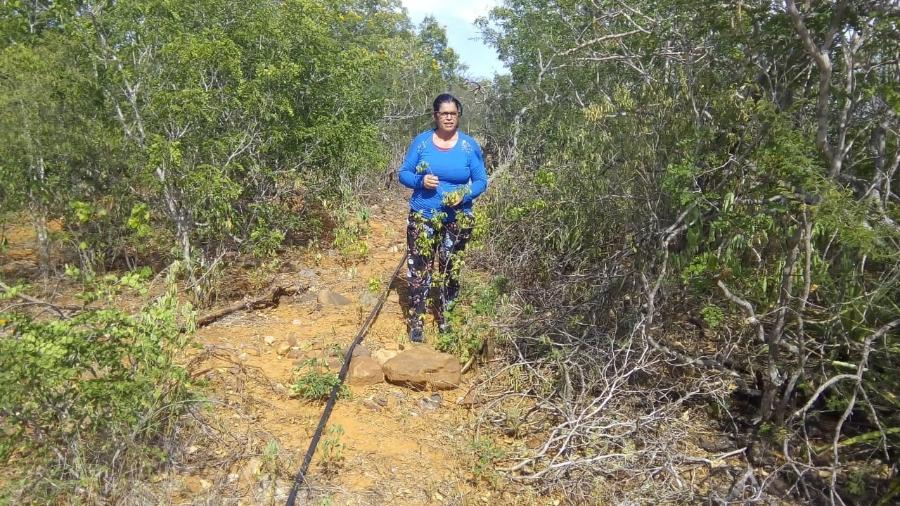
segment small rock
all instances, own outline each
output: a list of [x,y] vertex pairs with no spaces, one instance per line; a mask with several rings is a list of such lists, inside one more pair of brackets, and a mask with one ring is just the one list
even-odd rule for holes
[[365,291],[360,295],[359,300],[360,304],[366,307],[371,307],[378,303],[379,298],[369,291]]
[[294,325],[298,326],[302,325],[302,321],[299,319],[293,319],[291,323]]
[[387,296],[387,301],[396,304],[400,302],[399,294],[395,291],[393,291]]
[[329,357],[325,359],[326,366],[332,371],[335,372],[339,372],[343,364],[342,358],[334,357]]
[[261,472],[262,468],[262,462],[260,458],[256,457],[250,459],[240,472],[240,482],[245,483],[254,482]]
[[294,347],[292,347],[288,352],[286,355],[289,358],[294,359],[298,359],[304,356],[303,352],[298,348]]
[[277,339],[273,336],[269,335],[264,337],[264,342],[268,345],[273,345],[276,340]]
[[399,354],[399,351],[395,350],[381,349],[377,350],[371,354],[372,358],[382,366],[389,360],[393,358]]
[[297,274],[298,277],[308,280],[316,280],[319,276],[311,269],[301,269]]
[[363,401],[363,405],[367,407],[369,409],[373,411],[378,412],[382,411],[383,407],[372,400],[367,399]]
[[[371,351],[363,344],[359,344],[354,348],[352,353],[351,358],[354,358],[360,356],[371,357],[372,355]],[[346,356],[346,348],[343,353],[343,356]]]
[[389,252],[392,253],[398,253],[399,251],[399,247],[395,245],[394,245],[389,248]]
[[701,435],[698,440],[698,446],[709,452],[715,453],[719,453],[733,448],[734,446],[732,442],[727,437],[719,435],[720,436],[711,436]]
[[485,402],[484,396],[474,390],[470,390],[465,396],[465,397],[460,400],[459,404],[460,404],[466,407],[472,407],[481,404]]
[[418,401],[418,405],[421,409],[429,411],[437,410],[441,407],[443,399],[440,393],[434,393],[434,394],[424,397]]
[[382,407],[387,407],[388,405],[388,399],[385,397],[376,397],[372,399],[375,403]]
[[384,381],[384,375],[380,364],[370,357],[364,356],[360,356],[352,359],[350,364],[348,378],[348,383],[352,385],[364,386],[377,384]]
[[238,358],[241,361],[245,361],[249,359],[249,355],[248,354],[244,352],[239,355]]
[[281,343],[283,344],[280,344],[276,351],[278,355],[284,356],[288,354],[291,350],[291,348],[290,344],[286,343]]
[[338,293],[323,289],[318,292],[317,299],[318,303],[324,305],[343,306],[351,303],[350,299]]
[[438,352],[422,346],[417,346],[401,353],[387,361],[383,367],[386,379],[392,383],[419,389],[423,389],[429,386],[435,389],[450,389],[455,388],[461,383],[461,367],[458,360],[452,355]]

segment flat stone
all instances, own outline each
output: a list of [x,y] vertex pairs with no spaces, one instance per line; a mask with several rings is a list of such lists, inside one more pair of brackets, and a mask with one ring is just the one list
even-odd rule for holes
[[466,407],[471,407],[482,404],[485,402],[484,396],[474,390],[470,390],[465,396],[459,403]]
[[456,388],[461,383],[461,366],[455,356],[438,352],[423,346],[416,346],[397,355],[386,362],[383,367],[386,380],[392,383],[418,389],[423,389],[429,387],[440,390]]
[[379,364],[383,366],[387,361],[393,358],[399,354],[399,351],[395,350],[383,349],[379,349],[371,354],[372,358],[376,360]]
[[264,342],[268,345],[273,345],[276,340],[276,339],[274,336],[268,335],[264,337]]
[[297,274],[297,276],[306,280],[310,282],[314,282],[318,280],[318,274],[311,269],[301,269]]
[[391,291],[387,298],[387,301],[393,303],[399,303],[400,299],[399,298],[399,294],[395,291]]
[[443,399],[440,393],[434,393],[434,394],[424,397],[418,401],[417,405],[422,409],[427,411],[431,411],[439,409],[442,405]]
[[320,304],[325,305],[342,306],[350,304],[352,301],[347,297],[336,292],[333,292],[326,289],[323,289],[318,292],[317,300]]
[[338,372],[342,368],[343,362],[342,357],[328,357],[325,359],[325,363],[328,369],[334,372]]
[[359,301],[362,306],[371,307],[378,303],[379,298],[375,295],[368,291],[363,291],[359,297]]
[[263,465],[261,458],[255,457],[250,459],[241,471],[239,479],[241,483],[246,484],[254,482],[261,473]]
[[367,407],[369,409],[373,411],[378,412],[382,411],[383,407],[371,400],[367,399],[363,401],[363,405]]
[[381,367],[372,357],[360,356],[352,359],[350,365],[348,372],[348,383],[357,386],[364,386],[377,384],[384,382],[384,375]]
[[[359,344],[354,348],[352,353],[351,358],[359,357],[360,356],[371,357],[372,355],[371,351],[363,344]],[[346,357],[346,348],[342,354]]]
[[291,345],[288,343],[283,343],[278,346],[278,347],[276,351],[278,355],[282,355],[283,356],[288,354],[291,350]]

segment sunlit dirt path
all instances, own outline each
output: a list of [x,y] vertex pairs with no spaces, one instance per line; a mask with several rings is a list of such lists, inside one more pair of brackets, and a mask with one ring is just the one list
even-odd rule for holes
[[[348,265],[337,254],[309,255],[296,259],[291,281],[310,285],[307,294],[282,300],[278,307],[261,312],[239,313],[201,330],[196,338],[202,349],[192,366],[207,382],[213,404],[207,418],[215,420],[206,440],[188,444],[185,472],[167,478],[168,500],[177,504],[283,504],[325,403],[291,398],[290,389],[295,367],[310,359],[323,360],[336,369],[340,359],[405,250],[405,206],[395,202],[386,208],[374,207],[370,222],[369,253],[365,261]],[[471,447],[474,416],[463,401],[475,377],[470,372],[458,389],[440,392],[416,391],[383,383],[366,387],[351,387],[351,397],[338,402],[310,470],[309,484],[300,495],[299,504],[515,504],[515,497],[480,486]],[[405,282],[401,273],[381,313],[362,344],[375,354],[382,350],[399,350],[408,346],[401,302],[405,302]],[[320,303],[322,290],[342,295],[349,299],[342,304]],[[215,456],[207,461],[191,458],[190,452]]]

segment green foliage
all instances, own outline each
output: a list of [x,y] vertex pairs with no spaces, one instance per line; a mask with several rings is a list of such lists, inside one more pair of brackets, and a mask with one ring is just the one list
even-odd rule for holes
[[[516,146],[515,161],[494,177],[486,211],[493,228],[478,259],[511,279],[523,320],[510,334],[517,336],[517,350],[552,371],[564,367],[557,358],[579,362],[554,343],[568,335],[583,337],[567,344],[628,342],[634,322],[646,317],[648,290],[653,290],[653,336],[662,341],[677,330],[677,314],[699,314],[715,332],[705,343],[716,350],[684,348],[686,355],[725,357],[733,371],[767,371],[762,380],[765,400],[754,414],[762,434],[778,442],[799,440],[799,425],[815,423],[815,412],[853,408],[852,419],[896,426],[897,413],[894,393],[900,386],[892,371],[900,357],[892,345],[870,347],[862,385],[870,400],[853,400],[847,385],[836,384],[800,421],[789,417],[826,379],[856,368],[869,335],[898,317],[898,210],[895,184],[884,170],[900,145],[895,128],[897,73],[867,72],[868,62],[890,59],[899,46],[878,10],[851,2],[842,14],[824,3],[796,3],[814,42],[836,34],[828,55],[833,63],[829,94],[820,96],[819,70],[785,9],[762,1],[738,5],[691,1],[628,3],[643,21],[622,13],[620,2],[591,3],[509,0],[478,22],[511,71],[511,77],[493,82],[502,92],[494,101],[488,136]],[[806,68],[809,77],[794,79],[789,68]],[[843,450],[842,468],[854,454]],[[809,502],[826,500],[810,492]],[[758,380],[742,372],[748,385]]]
[[712,329],[716,329],[720,327],[724,321],[725,315],[724,311],[718,306],[711,304],[707,304],[700,311],[701,316],[708,326]]
[[367,239],[369,228],[369,210],[349,195],[349,191],[344,191],[345,197],[336,205],[338,206],[332,213],[335,223],[333,244],[345,259],[353,261],[365,259],[369,250]]
[[383,284],[381,279],[377,277],[371,277],[367,282],[367,288],[370,293],[375,294],[379,294],[383,288]]
[[335,472],[344,463],[344,451],[346,446],[341,440],[345,432],[342,426],[338,424],[333,424],[328,427],[325,437],[321,443],[321,465],[329,472]]
[[350,393],[346,385],[340,383],[338,374],[329,371],[326,362],[314,359],[310,359],[294,371],[295,378],[291,386],[293,395],[309,401],[317,401],[326,400],[334,387],[340,384],[339,398],[349,397]]
[[495,463],[504,458],[506,453],[503,449],[496,445],[492,439],[485,437],[481,437],[471,441],[471,448],[475,456],[475,460],[473,464],[472,471],[477,479],[488,481],[492,486],[496,486],[497,482],[497,474],[494,468]]
[[[197,2],[127,0],[92,9],[75,2],[11,2],[0,10],[0,212],[27,210],[39,224],[61,217],[67,241],[84,270],[99,271],[121,262],[178,258],[190,267],[201,266],[224,249],[236,249],[261,257],[273,256],[284,243],[314,238],[325,232],[318,203],[323,198],[341,203],[362,179],[381,170],[388,161],[389,143],[421,125],[403,108],[441,90],[460,68],[442,27],[431,19],[417,33],[395,1],[293,1],[245,5],[228,0],[201,0]],[[359,221],[347,219],[337,233],[338,248],[355,258],[366,254]],[[396,115],[410,120],[382,120]]]
[[489,283],[474,278],[461,281],[463,288],[459,298],[445,316],[446,320],[450,325],[450,331],[441,333],[438,337],[435,346],[438,350],[454,354],[464,361],[480,352],[486,339],[490,339],[494,334],[492,323],[503,301],[506,288],[508,281],[504,278],[495,278]]
[[[189,375],[175,360],[189,342],[189,335],[181,332],[184,315],[193,318],[189,308],[180,306],[172,290],[132,316],[114,309],[91,309],[64,320],[37,320],[23,313],[0,313],[0,451],[0,458],[14,463],[18,474],[32,479],[24,496],[39,500],[60,497],[96,494],[103,490],[124,494],[115,483],[123,469],[149,471],[165,460],[160,444],[172,435],[177,418],[191,398]],[[126,276],[118,280],[102,280],[108,286],[138,285],[136,277]]]

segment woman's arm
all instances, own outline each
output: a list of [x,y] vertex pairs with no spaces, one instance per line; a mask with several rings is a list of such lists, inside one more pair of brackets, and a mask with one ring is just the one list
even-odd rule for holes
[[401,183],[405,186],[412,189],[423,189],[423,184],[424,174],[417,174],[416,169],[420,156],[420,151],[418,146],[419,140],[417,136],[411,143],[404,159],[400,167],[398,176]]
[[470,159],[471,182],[470,191],[463,199],[462,203],[467,204],[471,202],[485,191],[487,187],[488,178],[486,173],[486,169],[484,164],[482,151],[480,145],[473,139],[474,148],[469,155]]

